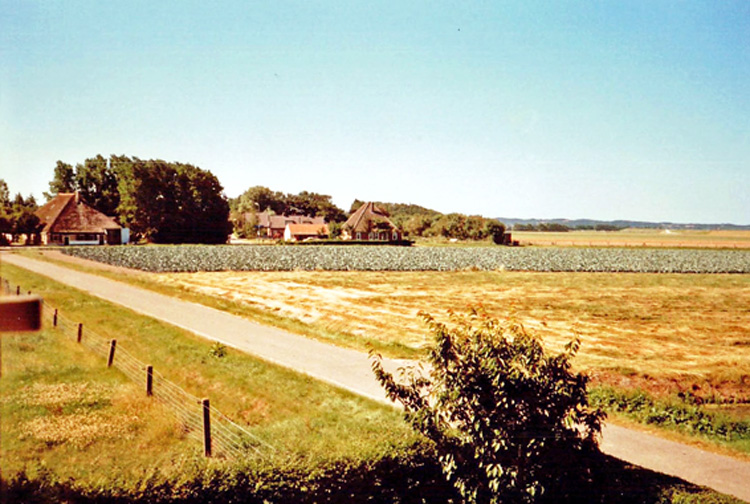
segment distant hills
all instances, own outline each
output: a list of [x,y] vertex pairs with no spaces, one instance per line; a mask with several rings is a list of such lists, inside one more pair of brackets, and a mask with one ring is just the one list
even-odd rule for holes
[[605,221],[589,219],[526,219],[498,217],[498,220],[510,227],[517,224],[538,226],[540,224],[553,224],[562,225],[573,229],[578,227],[591,228],[598,226],[614,226],[618,228],[664,229],[683,230],[750,230],[750,225],[738,225],[725,223],[719,224],[681,223],[663,222],[650,222],[623,220]]

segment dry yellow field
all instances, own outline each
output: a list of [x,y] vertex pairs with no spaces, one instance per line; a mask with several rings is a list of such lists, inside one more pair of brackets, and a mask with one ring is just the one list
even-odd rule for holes
[[736,230],[662,230],[640,229],[627,229],[615,232],[599,231],[542,232],[513,232],[513,239],[519,241],[521,245],[550,246],[641,247],[713,248],[745,249],[750,248],[750,231]]
[[271,311],[332,332],[348,333],[361,342],[376,341],[402,348],[402,355],[409,356],[429,342],[430,336],[417,314],[421,309],[441,319],[448,310],[465,311],[468,306],[481,304],[489,313],[500,318],[513,313],[529,328],[539,334],[550,348],[559,348],[578,332],[583,342],[576,364],[607,382],[627,380],[649,387],[701,387],[702,393],[719,393],[725,396],[750,398],[750,275],[683,275],[479,272],[368,273],[362,272],[222,272],[154,275],[162,283]]

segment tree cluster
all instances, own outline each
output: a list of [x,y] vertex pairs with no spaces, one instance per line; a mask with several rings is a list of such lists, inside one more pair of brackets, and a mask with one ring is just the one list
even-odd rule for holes
[[[480,241],[490,238],[496,243],[502,243],[502,238],[505,231],[505,226],[497,220],[475,215],[469,216],[459,213],[445,214],[416,205],[384,203],[379,202],[375,204],[388,212],[392,221],[403,230],[406,236],[415,237],[440,237],[451,239]],[[355,199],[350,212],[356,211],[364,202]]]
[[55,167],[53,180],[49,183],[50,193],[44,193],[49,198],[58,193],[79,191],[85,202],[104,214],[117,217],[121,225],[130,228],[132,236],[156,243],[225,243],[231,230],[229,222],[229,206],[221,185],[214,175],[193,165],[159,160],[142,160],[136,157],[118,156],[113,155],[108,158],[98,155],[73,167],[59,160]]
[[[43,225],[34,213],[38,206],[34,197],[30,195],[26,199],[19,193],[11,200],[10,193],[7,183],[2,179],[0,179],[0,245],[8,245],[9,241],[5,235],[11,235],[13,241],[17,241],[21,235],[33,236],[40,232]],[[27,244],[32,243],[28,239]]]
[[276,215],[304,215],[312,217],[317,216],[323,217],[328,223],[333,235],[337,233],[341,223],[347,219],[347,214],[332,202],[331,196],[305,191],[295,194],[287,194],[261,186],[254,186],[249,188],[239,196],[229,200],[235,234],[242,238],[255,237],[257,218],[257,213],[268,211]]
[[248,189],[237,198],[230,199],[231,210],[241,213],[270,211],[277,215],[293,215],[322,216],[329,222],[344,222],[347,218],[347,214],[333,203],[330,195],[324,195],[313,192],[303,191],[297,194],[285,194],[281,192],[272,190],[263,186],[253,186]]

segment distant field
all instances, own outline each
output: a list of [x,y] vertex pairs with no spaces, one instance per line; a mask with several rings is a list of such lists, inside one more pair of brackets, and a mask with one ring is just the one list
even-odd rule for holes
[[469,305],[481,304],[490,313],[501,318],[513,313],[542,336],[549,346],[559,348],[577,331],[584,342],[576,365],[596,372],[604,381],[667,388],[700,386],[703,391],[750,400],[750,275],[716,275],[476,272],[216,272],[159,274],[151,276],[161,283],[293,318],[334,333],[348,333],[363,346],[367,341],[390,345],[404,356],[412,356],[428,343],[429,334],[417,315],[421,309],[442,318],[448,310],[465,311]]
[[735,231],[661,230],[627,229],[615,232],[599,231],[542,232],[512,232],[513,239],[519,241],[521,245],[554,246],[632,247],[669,247],[692,248],[750,248],[750,231]]

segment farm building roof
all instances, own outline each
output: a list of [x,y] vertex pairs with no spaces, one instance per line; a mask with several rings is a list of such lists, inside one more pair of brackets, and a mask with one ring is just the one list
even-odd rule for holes
[[389,218],[388,213],[384,210],[376,206],[371,202],[367,202],[354,212],[345,223],[344,226],[354,232],[368,232],[379,225],[385,225],[391,229],[397,229],[397,227]]
[[35,212],[44,225],[42,232],[47,233],[53,232],[60,233],[105,233],[107,229],[117,229],[122,228],[113,219],[91,207],[81,200],[80,195],[76,193],[60,193]]
[[324,224],[288,224],[289,232],[294,236],[327,236],[329,233],[328,225]]

